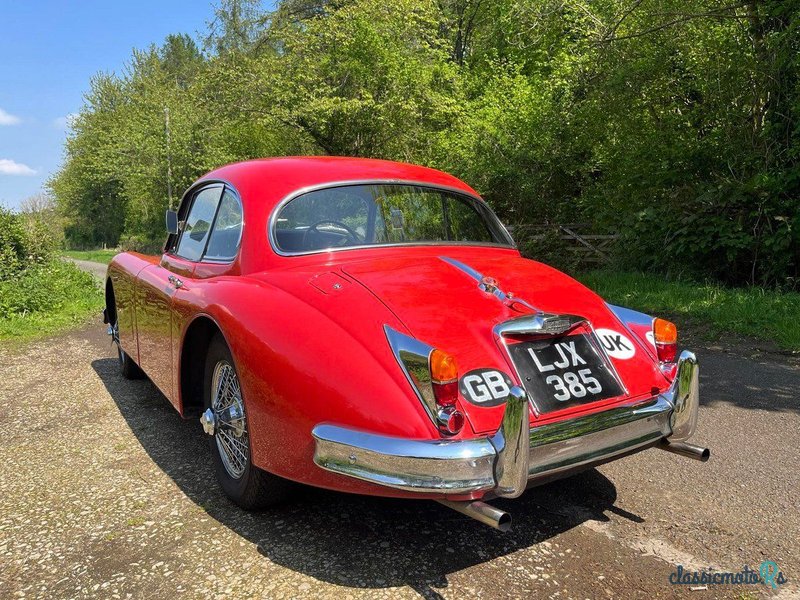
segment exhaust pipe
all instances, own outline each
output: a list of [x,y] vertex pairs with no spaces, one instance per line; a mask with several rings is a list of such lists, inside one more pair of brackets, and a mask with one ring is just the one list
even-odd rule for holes
[[510,529],[512,521],[511,515],[508,513],[481,501],[466,501],[460,502],[444,500],[438,500],[439,503],[496,529],[502,532],[506,532]]
[[710,457],[710,449],[684,442],[671,442],[664,439],[658,447],[664,450],[703,462],[706,462]]

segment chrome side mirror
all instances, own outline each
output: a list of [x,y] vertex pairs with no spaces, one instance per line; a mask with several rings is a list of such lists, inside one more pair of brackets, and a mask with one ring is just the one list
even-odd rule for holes
[[178,216],[176,211],[170,210],[166,210],[166,227],[168,234],[173,235],[178,234],[179,230],[178,223]]

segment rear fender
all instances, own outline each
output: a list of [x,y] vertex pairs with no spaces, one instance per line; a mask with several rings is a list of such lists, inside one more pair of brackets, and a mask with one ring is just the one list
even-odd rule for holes
[[658,362],[652,330],[654,317],[628,308],[607,303],[607,306],[625,328],[640,340],[643,346],[655,362]]
[[349,306],[350,326],[346,328],[309,302],[264,281],[240,277],[230,277],[188,286],[177,297],[174,305],[178,321],[183,322],[180,347],[182,352],[186,332],[194,319],[205,316],[213,320],[221,331],[235,359],[246,404],[254,463],[265,470],[296,481],[350,491],[370,493],[368,486],[355,480],[345,482],[313,465],[314,445],[311,430],[320,423],[331,423],[383,434],[420,439],[438,438],[439,434],[410,388],[394,358],[383,331],[385,322],[402,328],[394,316],[359,286],[352,286],[352,297],[341,299]]

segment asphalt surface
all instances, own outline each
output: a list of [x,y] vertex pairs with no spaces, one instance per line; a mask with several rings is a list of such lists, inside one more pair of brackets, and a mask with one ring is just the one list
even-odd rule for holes
[[105,280],[107,268],[106,264],[83,260],[67,257],[63,257],[63,259],[76,265],[81,269],[90,273],[101,281]]
[[[112,347],[100,322],[59,337],[20,346],[0,346],[0,598],[296,598],[468,597],[631,598],[687,597],[720,598],[800,597],[800,359],[762,352],[700,348],[702,405],[696,441],[712,447],[712,459],[704,464],[653,449],[531,491],[516,500],[495,502],[514,515],[514,529],[505,535],[432,502],[359,497],[305,488],[286,506],[258,513],[245,513],[224,498],[214,479],[207,441],[197,421],[183,421],[149,381],[126,381],[120,375]],[[746,565],[757,570],[764,559],[776,562],[788,582],[774,591],[762,585],[674,586],[668,580],[677,567],[738,572]]]

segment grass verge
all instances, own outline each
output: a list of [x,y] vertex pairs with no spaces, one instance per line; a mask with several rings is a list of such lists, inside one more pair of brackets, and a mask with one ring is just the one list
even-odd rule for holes
[[43,337],[85,322],[90,315],[99,313],[103,309],[104,300],[100,284],[89,274],[81,271],[72,264],[56,259],[47,263],[29,267],[12,280],[0,281],[0,340],[24,340]]
[[712,328],[712,334],[733,333],[771,341],[784,350],[800,351],[800,293],[784,293],[755,288],[731,289],[712,284],[702,284],[680,281],[669,281],[656,275],[607,271],[591,271],[576,276],[580,281],[595,291],[609,302],[652,314],[657,313],[675,315],[706,324]]
[[120,252],[118,250],[110,249],[107,250],[101,249],[95,250],[68,250],[62,251],[63,255],[70,258],[108,264],[115,255]]

